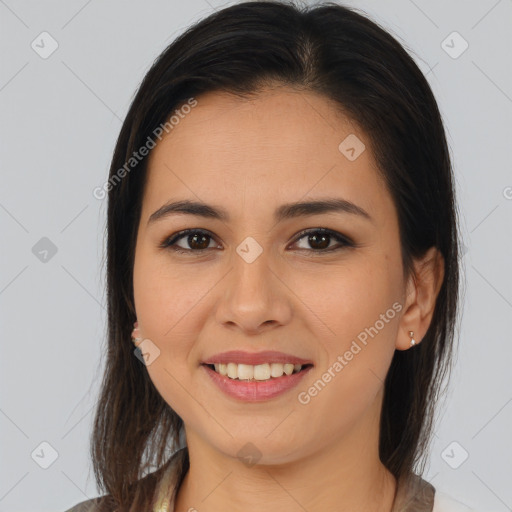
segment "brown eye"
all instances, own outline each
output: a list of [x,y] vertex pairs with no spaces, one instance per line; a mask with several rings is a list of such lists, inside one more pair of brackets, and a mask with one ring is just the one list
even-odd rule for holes
[[[295,244],[300,240],[305,239],[305,243],[310,247],[299,247],[299,250],[306,250],[314,252],[329,252],[343,248],[345,246],[353,247],[354,245],[351,240],[337,232],[322,228],[316,228],[301,233],[299,237],[296,239]],[[330,245],[333,240],[339,244],[332,246]]]
[[[169,248],[178,252],[187,253],[200,252],[210,248],[210,244],[213,238],[208,232],[201,230],[190,230],[185,230],[163,241],[160,245],[161,248]],[[179,242],[184,245],[178,245]]]
[[[299,247],[298,250],[321,254],[329,253],[347,247],[355,247],[355,244],[347,237],[338,232],[323,228],[316,228],[301,232],[299,237],[295,239],[294,246],[301,240],[305,238],[306,247]],[[211,242],[215,240],[213,236],[207,231],[195,229],[188,229],[173,235],[162,242],[159,246],[161,248],[167,248],[183,254],[200,254],[209,249],[216,248],[211,246]],[[332,244],[333,241],[338,243]]]
[[324,234],[308,234],[308,242],[313,249],[326,249],[330,244],[331,239],[330,235]]
[[196,249],[200,250],[208,248],[210,241],[210,236],[201,233],[197,234],[192,234],[187,236],[187,242],[192,249]]

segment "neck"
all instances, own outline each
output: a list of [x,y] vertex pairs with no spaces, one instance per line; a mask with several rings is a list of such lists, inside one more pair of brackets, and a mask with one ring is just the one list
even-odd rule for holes
[[363,421],[356,424],[341,438],[335,439],[310,453],[281,464],[258,464],[249,467],[236,458],[219,451],[194,432],[187,432],[190,467],[178,492],[175,507],[175,511],[196,510],[203,512],[224,512],[228,504],[231,511],[255,512],[267,509],[283,512],[318,512],[328,510],[340,512],[391,512],[396,492],[396,480],[380,461],[378,454],[378,409],[374,408]]

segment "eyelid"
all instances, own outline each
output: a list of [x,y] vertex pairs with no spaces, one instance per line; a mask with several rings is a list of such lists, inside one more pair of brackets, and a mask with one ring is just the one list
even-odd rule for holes
[[[294,237],[293,245],[295,243],[305,236],[311,233],[322,233],[328,235],[339,243],[343,243],[345,246],[354,247],[356,244],[347,236],[337,231],[327,228],[319,227],[314,228],[308,228],[301,231]],[[333,248],[320,251],[322,250],[317,251],[309,250],[309,252],[315,252],[319,254],[327,252],[335,249]]]
[[[173,249],[173,245],[190,234],[197,233],[203,234],[208,236],[217,242],[216,236],[210,231],[206,229],[200,228],[186,228],[188,229],[181,230],[169,236],[165,237],[159,245],[160,248],[165,249],[169,248]],[[208,249],[199,250],[195,250],[178,248],[177,251],[187,252],[192,253],[200,253]]]
[[[347,247],[353,248],[358,245],[347,236],[337,231],[328,228],[320,227],[312,227],[299,231],[293,238],[292,245],[311,233],[322,233],[328,235],[341,245],[336,246],[326,249],[321,250],[307,249],[297,249],[300,251],[304,251],[318,255],[330,253],[342,248]],[[195,250],[189,249],[184,249],[175,245],[179,241],[189,235],[195,233],[205,234],[213,240],[218,242],[217,237],[209,230],[202,228],[188,228],[177,232],[172,235],[165,238],[158,246],[163,249],[170,249],[183,254],[187,253],[199,255],[210,249],[208,248]]]

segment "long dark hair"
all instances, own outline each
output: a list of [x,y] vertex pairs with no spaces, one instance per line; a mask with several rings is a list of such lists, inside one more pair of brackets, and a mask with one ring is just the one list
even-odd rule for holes
[[[97,485],[124,509],[136,505],[147,510],[159,472],[147,473],[151,467],[161,470],[179,444],[183,421],[160,396],[139,359],[134,357],[130,334],[136,318],[133,295],[133,262],[148,157],[133,162],[133,154],[155,137],[157,127],[165,125],[176,110],[207,91],[225,91],[245,97],[271,84],[280,84],[318,93],[331,100],[369,136],[376,161],[393,199],[398,214],[404,275],[412,275],[414,258],[422,256],[430,247],[438,247],[444,259],[444,280],[437,299],[433,319],[422,342],[412,350],[396,351],[386,378],[380,430],[380,459],[397,478],[414,471],[429,447],[436,406],[451,368],[457,313],[459,277],[457,214],[451,163],[441,115],[427,80],[404,48],[393,36],[362,14],[332,2],[306,7],[280,1],[249,1],[219,10],[192,26],[162,52],[144,78],[123,123],[112,160],[108,182],[107,253],[108,345],[105,371],[91,439],[91,452]],[[188,462],[183,466],[181,478],[188,468]]]

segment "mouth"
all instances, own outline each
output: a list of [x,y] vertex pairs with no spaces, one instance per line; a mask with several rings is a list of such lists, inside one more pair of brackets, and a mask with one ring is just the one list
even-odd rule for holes
[[284,376],[291,376],[306,371],[313,366],[311,363],[302,364],[284,363],[265,363],[256,365],[244,364],[239,364],[232,362],[227,363],[210,363],[212,364],[203,363],[203,366],[220,375],[236,381],[257,382],[263,382],[278,379]]
[[268,351],[253,353],[242,351],[231,351],[215,355],[203,361],[200,365],[208,376],[210,382],[229,398],[245,402],[263,402],[284,395],[298,385],[307,374],[314,366],[313,362],[292,355],[274,351]]

